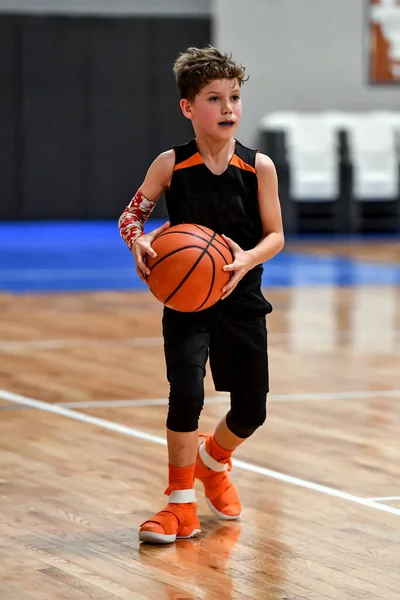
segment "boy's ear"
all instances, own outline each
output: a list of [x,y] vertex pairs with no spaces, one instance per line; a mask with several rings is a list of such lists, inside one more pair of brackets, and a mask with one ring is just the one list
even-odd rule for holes
[[187,118],[191,120],[192,118],[192,114],[191,105],[188,99],[181,99],[180,101],[180,105],[183,115]]

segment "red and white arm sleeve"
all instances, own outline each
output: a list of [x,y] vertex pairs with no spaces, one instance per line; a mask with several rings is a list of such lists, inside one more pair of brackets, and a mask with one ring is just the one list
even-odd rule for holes
[[133,244],[138,237],[143,234],[144,225],[156,205],[156,201],[151,201],[146,198],[139,189],[129,204],[125,209],[119,219],[118,224],[121,236],[128,246],[130,250],[132,250]]

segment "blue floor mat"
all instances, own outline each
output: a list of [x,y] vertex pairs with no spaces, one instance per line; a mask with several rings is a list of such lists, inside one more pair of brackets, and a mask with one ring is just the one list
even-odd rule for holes
[[[116,222],[48,222],[42,223],[13,223],[0,225],[0,289],[9,292],[82,291],[101,290],[146,290],[147,286],[137,277],[132,256],[119,235]],[[296,286],[336,285],[340,286],[400,284],[400,265],[358,262],[349,258],[284,251],[264,265],[263,286],[268,288]],[[161,223],[152,220],[148,227],[152,229]],[[318,236],[319,240],[325,242],[333,238]]]

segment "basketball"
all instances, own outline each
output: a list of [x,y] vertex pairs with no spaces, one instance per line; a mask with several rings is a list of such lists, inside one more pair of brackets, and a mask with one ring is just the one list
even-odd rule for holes
[[158,236],[151,245],[157,254],[156,258],[146,256],[146,264],[150,270],[147,281],[151,291],[156,298],[166,306],[175,310],[183,312],[197,312],[210,307],[222,297],[222,288],[228,283],[231,273],[222,271],[224,266],[233,262],[233,257],[229,247],[222,237],[207,227],[191,224],[180,224],[169,228]]

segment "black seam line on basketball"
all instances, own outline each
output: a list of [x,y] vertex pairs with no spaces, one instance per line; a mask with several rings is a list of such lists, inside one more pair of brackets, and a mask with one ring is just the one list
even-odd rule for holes
[[182,286],[189,277],[191,274],[195,269],[203,257],[207,252],[208,249],[212,243],[213,240],[216,234],[214,232],[213,236],[210,240],[206,247],[204,248],[202,252],[183,279],[182,280],[178,285],[174,291],[168,296],[164,302],[165,305]]
[[[207,240],[200,236],[191,232],[181,231],[173,231],[169,232],[167,231],[159,235],[156,239],[158,239],[166,235],[181,234],[189,235],[197,238],[202,240],[203,242],[208,243]],[[227,266],[228,262],[220,250],[216,246],[212,244],[212,248],[220,254],[224,261]],[[209,237],[212,241],[216,242],[225,248],[227,248],[226,244],[214,238]],[[206,235],[209,236],[208,232],[203,231],[199,226],[195,225],[197,227]],[[156,264],[152,266],[154,266],[159,263],[154,263]],[[189,247],[194,247],[193,245]]]
[[206,251],[206,255],[211,259],[212,265],[212,275],[210,288],[208,293],[205,299],[202,303],[198,308],[196,308],[194,312],[201,310],[201,309],[207,301],[210,296],[211,292],[213,288],[215,277],[215,262],[213,257],[207,252]]
[[[166,235],[181,234],[189,235],[200,239],[205,242],[207,242],[207,240],[195,233],[186,231],[166,231],[158,235],[156,239],[158,239]],[[208,238],[211,238],[211,234],[210,234],[206,231],[205,231],[199,226],[195,224],[193,226],[198,228],[203,234],[208,236]],[[220,245],[226,248],[226,244],[215,238],[214,241]],[[212,247],[216,248],[215,246]]]
[[[226,265],[229,264],[227,260],[223,254],[217,247],[212,244],[211,246],[223,259]],[[219,241],[217,240],[212,240],[215,241]],[[207,253],[208,255],[208,252]]]
[[169,257],[186,249],[191,248],[202,250],[204,250],[203,246],[191,245],[190,246],[186,246],[182,248],[178,248],[178,249],[172,251],[158,260],[158,261],[154,263],[150,270],[151,271],[162,262],[168,258]]
[[[183,234],[191,236],[202,240],[203,242],[208,243],[207,239],[197,234],[191,232],[185,231],[166,231],[159,235],[156,239],[158,239],[165,236],[166,235],[174,235]],[[202,232],[204,233],[209,236],[210,235],[206,232]],[[216,243],[217,242],[219,241],[215,239]]]
[[210,237],[211,237],[211,234],[207,231],[204,230],[203,227],[197,224],[193,224],[193,226],[200,230],[202,233]]
[[[206,235],[210,236],[211,235],[200,226],[196,224],[194,224],[194,228],[195,227],[199,229]],[[216,242],[221,245],[225,247],[226,247],[225,243],[220,241],[217,239],[215,239],[215,243]]]

